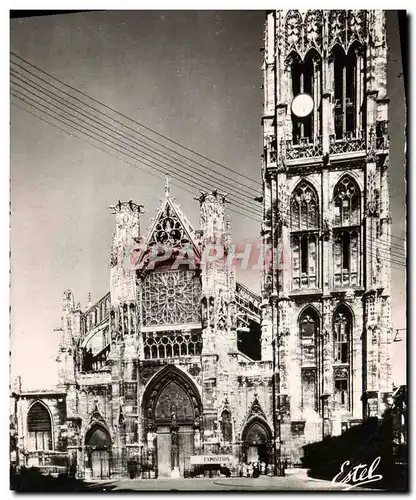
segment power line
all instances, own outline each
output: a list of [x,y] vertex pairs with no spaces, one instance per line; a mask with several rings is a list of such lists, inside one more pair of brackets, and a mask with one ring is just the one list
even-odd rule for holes
[[[71,135],[75,135],[79,140],[86,142],[91,145],[95,148],[104,152],[116,158],[130,166],[134,168],[139,168],[138,166],[110,152],[106,149],[104,149],[89,141],[84,138],[72,133],[65,129],[48,120],[13,102],[12,104],[41,120],[66,133]],[[74,128],[70,125],[66,124],[65,122],[46,112],[40,108],[17,96],[14,96],[22,100],[36,109],[40,110],[40,111],[56,120],[60,121],[65,125]],[[391,262],[391,267],[396,271],[403,272],[406,270],[399,268],[395,262]],[[253,220],[256,220],[246,215],[242,214],[236,210],[230,207],[229,210],[239,215],[250,218]],[[107,144],[100,140],[91,136],[94,140],[100,142],[106,146],[116,151],[119,151],[117,149],[107,145]],[[182,186],[176,185],[180,188],[194,195],[194,192]],[[159,177],[152,172],[148,172],[152,175]],[[130,156],[124,152],[121,152],[123,155]],[[83,134],[89,136],[87,133],[81,132]]]
[[36,66],[15,53],[11,51],[11,55],[19,59],[31,67],[56,81],[70,89],[80,94],[94,102],[132,122],[162,138],[167,141],[180,147],[187,151],[220,167],[231,171],[255,184],[262,184],[257,181],[218,162],[207,157],[202,154],[195,151],[159,133],[147,126],[116,110],[83,92],[75,88]]
[[[85,120],[62,108],[60,106],[66,107],[65,105],[61,105],[53,96],[52,99],[58,102],[59,106],[57,106],[52,102],[46,101],[35,93],[19,83],[13,82],[13,84],[33,96],[44,101],[48,104],[51,104],[55,109],[52,109],[43,102],[42,106],[54,112],[57,110],[66,114],[65,119],[81,127],[86,128],[86,127],[80,124],[83,123],[92,128],[94,133],[103,138],[103,134],[117,141],[117,142],[110,140],[110,142],[124,148],[129,148],[129,151],[138,154],[137,151],[143,154],[143,151],[122,141],[118,137],[114,137],[111,133],[103,132],[101,128],[98,128]],[[148,156],[159,165],[161,164],[170,168],[172,165],[157,157],[150,148],[147,148],[151,153],[144,153]],[[252,207],[243,206],[243,208],[253,215],[260,217],[261,213],[256,213]],[[232,191],[230,197],[234,198],[241,208],[241,198]],[[199,182],[201,178],[193,176],[192,173],[186,172],[189,177]],[[202,178],[212,183],[214,181],[206,175],[202,173]],[[69,119],[67,115],[73,117],[76,121]],[[112,129],[103,125],[104,128],[110,130],[112,133]],[[41,90],[36,89],[36,92],[46,93]],[[182,164],[175,162],[178,166],[183,168]],[[100,123],[88,117],[87,118],[95,122]],[[226,187],[228,191],[231,191],[228,185]],[[59,113],[58,115],[62,120],[63,118]],[[77,112],[85,116],[85,113]],[[86,129],[91,132],[90,128]],[[105,140],[109,140],[106,137]]]
[[[103,113],[95,108],[92,107],[88,104],[67,93],[61,89],[41,78],[28,70],[22,66],[16,63],[12,62],[14,64],[33,76],[38,79],[57,89],[58,91],[63,93],[67,95],[71,98],[89,107],[95,111],[109,118],[117,123],[119,123],[123,126],[144,137],[151,141],[155,142],[160,145],[160,144],[155,141],[152,139],[145,136],[139,132],[132,129],[121,122],[118,121],[104,113]],[[99,101],[98,101],[84,93],[68,85],[44,71],[37,67],[33,65],[19,56],[13,53],[11,54],[16,57],[17,57],[23,61],[30,66],[43,73],[71,89],[76,91],[88,98],[109,109],[117,113],[119,113],[118,112],[107,106]],[[131,121],[136,123],[153,132],[167,140],[176,144],[177,144],[182,147],[179,143],[175,143],[175,141],[172,141],[164,136],[143,125],[138,122],[136,122],[128,117],[123,116],[125,115],[119,114],[122,116],[130,120]],[[401,246],[395,244],[391,244],[391,246],[395,246],[401,251],[403,250]],[[246,210],[251,212],[249,213],[253,213],[255,212],[251,211],[251,207],[244,207],[242,208]],[[390,236],[399,240],[406,241],[402,238],[398,237],[394,235]],[[378,243],[379,245],[383,245],[388,246],[388,243],[383,242],[379,241]],[[401,256],[400,255],[390,251],[392,255],[400,258]],[[187,159],[189,159],[188,158],[173,150],[174,154],[180,155]],[[136,142],[136,144],[138,144],[142,147],[146,148],[146,146],[142,144]],[[208,158],[202,156],[202,157],[211,161],[214,163],[216,163],[215,161],[211,160]],[[23,76],[18,71],[14,70],[18,75]],[[100,123],[99,122],[88,117],[88,119],[89,119],[96,122],[96,123]],[[192,150],[188,149],[188,151],[191,151],[192,153],[199,154]],[[75,106],[81,109],[83,109],[78,106],[74,105],[71,103],[69,103],[73,106]],[[23,81],[19,76],[17,78],[14,74],[14,77],[19,79]],[[199,165],[201,165],[193,160],[190,160]],[[247,178],[253,182],[255,182],[253,179]],[[35,91],[42,92],[41,90],[37,89]],[[127,137],[125,136],[120,133],[121,137]],[[135,141],[131,138],[128,138],[128,140]],[[88,116],[83,113],[77,112],[84,115],[84,116]],[[50,91],[48,91],[52,94],[57,95]],[[33,80],[28,80],[33,83],[34,83]],[[225,176],[223,176],[229,179],[231,179],[229,177]],[[241,203],[239,203],[239,207],[241,208]],[[165,148],[167,147],[163,145],[162,145],[161,146]],[[109,146],[106,144],[107,148],[112,146]],[[223,167],[228,169],[228,167],[226,167],[222,165]],[[25,91],[27,91],[28,90],[24,87]],[[105,127],[110,130],[112,130],[108,127]],[[75,118],[79,120],[78,116]],[[236,172],[231,169],[228,170],[230,170],[234,172]],[[91,126],[88,122],[87,125]],[[169,154],[168,157],[172,158]],[[203,165],[204,169],[205,168],[207,167]],[[33,87],[34,89],[33,85],[28,84]],[[65,102],[70,102],[66,100],[65,100]],[[55,116],[54,119],[58,119]],[[115,129],[118,131],[121,129]],[[243,184],[242,185],[246,187],[248,187]],[[124,153],[122,152],[122,154],[126,154]],[[40,86],[39,84],[36,85]],[[113,136],[110,137],[114,138]],[[160,153],[160,150],[156,150],[159,151]],[[85,120],[84,123],[86,123]],[[182,163],[181,166],[183,166]]]
[[[251,182],[261,184],[253,179],[213,160],[191,149],[186,147],[167,137],[155,131],[149,127],[119,112],[107,105],[62,81],[16,54],[11,51],[11,55],[19,59],[31,67],[58,82],[61,84],[109,110],[138,125],[164,139],[210,162],[235,173]],[[80,102],[86,106],[129,129],[136,133],[141,135],[151,141],[160,144],[137,131],[129,127],[123,123],[106,114],[75,97],[62,90],[31,72],[26,68],[14,62],[11,62],[36,78],[41,80],[59,90],[59,91]],[[405,239],[392,234],[391,237],[405,242]],[[172,150],[164,145],[161,146],[168,149],[178,155],[183,156],[176,151]],[[196,163],[195,160],[184,157]],[[242,184],[243,186],[247,187],[246,185]]]
[[[73,127],[72,125],[68,125],[67,121],[62,120],[62,117],[48,114],[51,116],[55,119],[60,121],[63,123],[67,126]],[[400,265],[401,263],[394,260],[391,255],[385,254],[383,255],[388,256],[392,264],[395,264]],[[33,106],[33,103],[31,103],[27,101],[20,96],[13,94],[15,97],[19,98],[28,104]],[[42,109],[35,106],[35,108],[45,113],[45,109]],[[100,140],[96,138],[98,137],[94,137],[89,134],[86,134],[87,135],[91,137],[95,140]],[[112,143],[117,145],[115,146],[120,146],[119,144],[112,142],[114,141],[109,141]],[[183,179],[179,177],[179,180],[184,183]],[[76,125],[80,126],[81,125],[80,124],[76,122],[75,121]],[[104,143],[107,147],[112,147],[105,143]],[[122,154],[126,154],[125,151],[121,151]],[[188,183],[188,185],[190,185],[194,188],[195,186]],[[116,151],[120,152],[120,150],[116,148]],[[143,158],[139,155],[135,155],[138,156],[142,159]],[[73,123],[75,123],[71,120],[68,120]],[[83,131],[81,131],[81,133],[86,133]],[[48,106],[47,109],[51,109]],[[81,126],[83,128],[86,128],[84,127]],[[90,131],[89,129],[86,130]],[[146,165],[148,165],[147,162]],[[104,139],[107,140],[109,139]]]
[[[63,120],[37,106],[18,95],[12,94],[13,96],[50,117],[61,122],[65,125],[72,128],[85,135],[92,138],[94,141],[98,141],[108,148],[110,148],[137,161],[138,160],[130,155],[130,154],[111,146],[99,139],[86,132],[81,131],[68,124]],[[140,168],[136,165],[134,165],[109,152],[105,149],[98,147],[93,143],[76,134],[74,134],[77,138],[86,142],[100,150],[112,155],[135,168]],[[55,124],[32,112],[20,106],[18,107],[53,126],[73,136],[73,133],[59,127]],[[143,166],[150,166],[152,170],[147,172],[151,175],[158,177],[153,171],[154,169],[163,174],[164,177],[165,172],[158,169],[151,164],[143,163],[144,159],[140,159]],[[200,192],[199,188],[179,178],[178,179],[179,181],[192,187],[195,191],[191,191],[181,186],[178,186],[194,195],[196,190],[197,194]],[[229,210],[234,212],[241,216],[246,217],[258,222],[258,220],[246,214],[243,214],[237,210],[230,207]]]
[[[94,115],[86,114],[83,107],[69,101],[51,90],[28,78],[12,68],[12,76],[39,92],[60,103],[64,102],[73,110],[78,113],[106,128],[112,132],[116,132],[123,137],[131,141],[152,152],[156,151],[167,157],[172,159],[178,165],[183,166],[183,162],[179,164],[177,158],[153,146],[149,148],[148,144],[142,141],[138,141],[130,135],[124,135],[124,131],[101,119],[96,120]],[[211,177],[214,173],[232,182],[232,187],[226,190],[233,190],[235,184],[239,184],[245,189],[244,192],[250,198],[253,194],[253,188],[247,186],[224,174],[219,173],[209,168],[208,175],[200,168],[207,170],[206,166],[199,163],[153,140],[142,134],[131,129],[137,134],[166,149],[183,158],[188,161],[192,161],[194,165],[186,164],[191,168],[195,169],[203,175],[207,175]],[[67,93],[61,89],[41,78],[26,70],[22,66],[17,65],[31,75],[45,83],[50,87],[54,88],[78,102],[84,104],[83,102]],[[101,112],[87,105],[87,106],[99,113]],[[125,127],[122,123],[112,119],[115,123],[120,123]],[[222,178],[221,182],[226,183]]]

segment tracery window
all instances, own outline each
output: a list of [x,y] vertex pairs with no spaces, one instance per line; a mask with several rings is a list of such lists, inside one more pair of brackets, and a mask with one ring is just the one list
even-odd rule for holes
[[292,258],[293,282],[293,288],[297,289],[304,288],[314,288],[318,286],[318,272],[317,268],[318,262],[318,253],[319,249],[318,242],[319,218],[318,198],[314,189],[309,183],[303,180],[296,188],[292,195],[291,202],[291,236]]
[[347,175],[339,181],[334,190],[334,263],[335,267],[334,286],[340,286],[359,285],[359,278],[360,246],[360,191],[354,180]]
[[355,181],[350,176],[345,176],[336,184],[334,191],[334,201],[335,215],[334,226],[347,226],[358,225],[360,222],[360,191]]
[[145,359],[161,359],[186,356],[200,355],[202,351],[202,337],[200,331],[195,330],[191,332],[172,331],[158,332],[147,332],[143,334],[144,352]]
[[37,402],[30,408],[27,419],[28,435],[29,439],[28,446],[29,450],[34,451],[52,450],[52,428],[50,415],[46,407],[41,402]]
[[143,286],[142,304],[143,326],[149,326],[197,323],[201,322],[200,305],[201,285],[198,277],[191,271],[178,271],[156,272],[149,273],[144,279]]
[[159,216],[152,234],[149,244],[150,246],[157,244],[166,245],[170,247],[186,245],[190,243],[190,239],[177,214],[168,202]]

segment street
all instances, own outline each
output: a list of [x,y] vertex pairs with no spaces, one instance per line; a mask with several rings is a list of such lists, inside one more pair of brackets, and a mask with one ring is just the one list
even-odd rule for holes
[[[293,474],[288,475],[284,477],[273,477],[261,476],[258,478],[241,478],[237,477],[229,478],[206,478],[188,479],[180,478],[174,479],[168,478],[152,479],[125,479],[118,481],[97,482],[91,483],[91,490],[122,492],[129,491],[246,491],[285,491],[308,490],[331,490],[339,491],[344,489],[343,485],[334,485],[329,481],[314,479],[307,476],[306,470],[300,470]],[[368,491],[368,489],[356,487],[351,491]]]

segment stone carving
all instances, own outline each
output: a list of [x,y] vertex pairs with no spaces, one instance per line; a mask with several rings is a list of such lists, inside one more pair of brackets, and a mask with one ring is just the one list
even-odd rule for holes
[[322,50],[323,16],[321,10],[309,10],[306,15],[303,22],[299,11],[291,10],[287,13],[285,26],[286,30],[286,50],[288,55],[291,51],[295,51],[303,58],[310,48],[315,48],[320,54]]
[[300,47],[302,28],[302,18],[299,12],[295,10],[290,10],[286,17],[286,49],[288,54],[292,49],[300,53],[301,47]]
[[342,10],[330,10],[328,18],[328,29],[329,47],[332,48],[334,44],[339,44],[345,48],[346,44],[346,21],[347,15],[346,11]]
[[310,48],[314,48],[321,52],[322,46],[322,37],[323,19],[323,15],[322,10],[309,10],[305,17],[305,20],[303,25],[304,31],[304,39],[303,52],[306,53]]
[[366,27],[366,10],[349,10],[347,14],[347,36],[348,46],[350,46],[353,42],[357,40],[361,43],[365,43]]

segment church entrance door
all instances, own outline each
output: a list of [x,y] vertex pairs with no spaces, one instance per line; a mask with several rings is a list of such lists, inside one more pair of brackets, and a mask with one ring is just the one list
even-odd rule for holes
[[243,433],[243,439],[245,451],[245,455],[244,459],[246,463],[255,462],[259,461],[268,464],[272,463],[272,457],[270,456],[269,445],[271,441],[271,433],[266,424],[258,420],[254,420],[245,429]]
[[172,468],[171,463],[171,435],[169,426],[159,426],[157,429],[157,453],[158,473],[158,477],[170,477]]
[[102,450],[95,450],[91,452],[92,475],[92,479],[109,479],[109,455],[108,451]]
[[147,418],[146,424],[147,428],[154,429],[155,435],[154,447],[156,454],[156,464],[158,477],[183,477],[185,469],[189,468],[189,457],[195,453],[195,430],[199,428],[201,407],[199,395],[191,380],[175,367],[170,367],[163,370],[160,375],[146,390],[149,398],[144,395],[144,405]]
[[86,469],[86,474],[93,479],[108,479],[110,476],[110,460],[111,440],[106,430],[100,426],[95,425],[86,433],[85,448],[87,459]]

